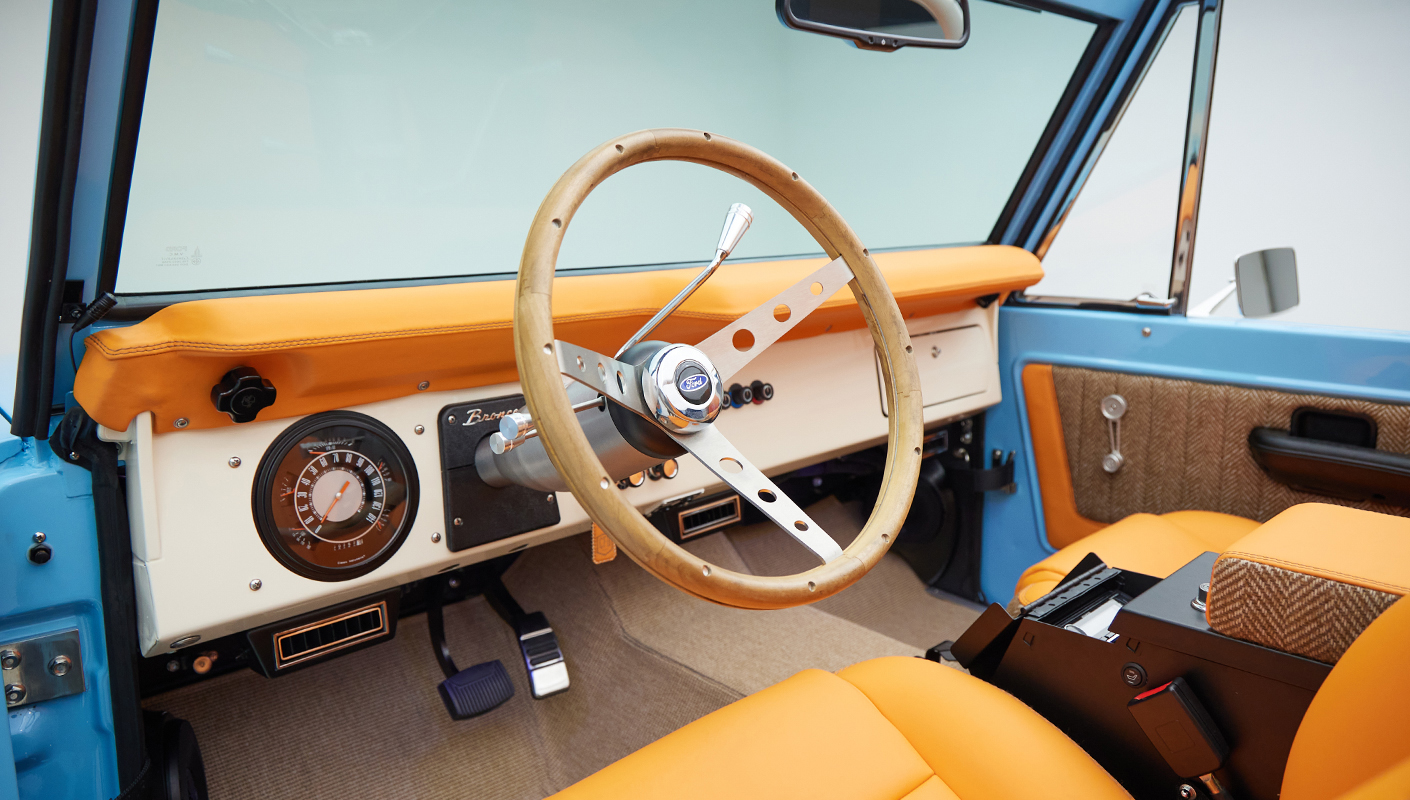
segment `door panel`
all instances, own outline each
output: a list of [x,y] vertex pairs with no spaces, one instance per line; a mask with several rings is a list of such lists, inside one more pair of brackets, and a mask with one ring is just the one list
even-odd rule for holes
[[[1052,371],[1078,514],[1098,522],[1111,523],[1137,512],[1160,514],[1180,510],[1217,511],[1263,522],[1294,504],[1309,502],[1333,503],[1387,514],[1410,515],[1410,510],[1381,502],[1354,502],[1298,491],[1273,480],[1253,460],[1248,442],[1249,433],[1258,426],[1288,430],[1293,411],[1304,406],[1366,414],[1378,422],[1380,451],[1410,454],[1410,406],[1302,393],[1294,393],[1055,365]],[[1113,475],[1104,471],[1101,460],[1110,450],[1107,421],[1098,407],[1103,397],[1115,393],[1124,396],[1129,406],[1121,421],[1122,468]]]
[[[987,598],[1006,603],[1021,572],[1086,532],[1130,512],[1199,508],[1264,519],[1296,501],[1333,502],[1328,498],[1294,492],[1264,477],[1250,459],[1246,437],[1259,424],[1287,430],[1292,409],[1304,403],[1374,413],[1380,425],[1379,449],[1404,453],[1410,450],[1406,407],[1410,405],[1410,333],[1316,326],[1007,305],[1000,310],[999,351],[1002,402],[986,414],[986,440],[990,449],[1016,450],[1017,488],[1012,494],[992,492],[985,496],[982,583]],[[1096,403],[1110,391],[1120,390],[1131,404],[1123,423],[1123,449],[1128,461],[1114,481],[1100,469],[1100,459],[1109,443]],[[1053,378],[1042,381],[1043,370],[1025,368],[1050,366]],[[1094,479],[1107,479],[1111,487],[1090,486]],[[1402,515],[1405,510],[1375,507]]]
[[1028,364],[1023,368],[1022,377],[1033,458],[1039,482],[1046,533],[1046,541],[1053,549],[1059,549],[1103,528],[1107,523],[1082,516],[1077,507],[1065,432],[1053,375],[1054,369],[1051,364]]

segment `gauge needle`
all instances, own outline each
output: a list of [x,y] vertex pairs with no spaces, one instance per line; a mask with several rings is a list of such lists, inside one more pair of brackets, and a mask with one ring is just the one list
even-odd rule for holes
[[319,522],[319,531],[331,512],[343,495],[345,491],[350,485],[351,480],[345,482],[338,492],[335,495],[328,508]]

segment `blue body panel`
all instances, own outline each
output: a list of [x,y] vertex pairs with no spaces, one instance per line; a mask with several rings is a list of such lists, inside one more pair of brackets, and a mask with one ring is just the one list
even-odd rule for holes
[[[1022,571],[1054,551],[1047,542],[1020,377],[1023,367],[1030,363],[1065,365],[1209,382],[1410,404],[1410,333],[1284,324],[1268,321],[1154,316],[1115,312],[1007,306],[1000,310],[999,355],[1003,401],[986,415],[986,442],[991,449],[1015,450],[1018,491],[1014,494],[990,493],[985,500],[982,586],[988,600],[1006,604]],[[1152,329],[1149,338],[1141,334],[1145,327]]]
[[[0,798],[5,797],[9,780],[18,791],[18,797],[51,800],[84,800],[118,795],[96,537],[90,472],[58,460],[46,442],[8,438],[0,441],[0,565],[0,643],[75,628],[80,632],[85,689],[81,694],[45,701],[7,711],[7,741],[13,754],[14,774],[0,774]],[[54,555],[46,565],[35,565],[26,558],[35,532],[44,532]]]

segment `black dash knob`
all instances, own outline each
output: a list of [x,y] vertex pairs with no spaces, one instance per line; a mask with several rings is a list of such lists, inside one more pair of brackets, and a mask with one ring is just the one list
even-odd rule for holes
[[741,407],[751,403],[753,399],[753,393],[750,387],[741,385],[736,383],[730,387],[729,392],[731,402],[734,407]]
[[755,404],[760,404],[773,398],[774,391],[772,385],[758,380],[756,380],[749,385],[752,392],[752,402]]
[[221,380],[211,391],[211,399],[217,410],[227,414],[236,424],[254,421],[258,413],[275,402],[276,390],[272,383],[261,376],[255,369],[248,367],[239,367],[226,373]]

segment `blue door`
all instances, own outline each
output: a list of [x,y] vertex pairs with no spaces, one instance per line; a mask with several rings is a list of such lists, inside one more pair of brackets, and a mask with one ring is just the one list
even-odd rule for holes
[[[1172,522],[1193,522],[1203,549],[1221,550],[1225,539],[1297,502],[1331,502],[1405,516],[1405,500],[1373,473],[1359,474],[1356,459],[1402,466],[1410,445],[1410,315],[1403,312],[1404,269],[1389,231],[1364,222],[1403,215],[1407,207],[1394,182],[1405,179],[1404,165],[1389,148],[1352,156],[1339,132],[1376,129],[1406,111],[1403,100],[1378,109],[1361,102],[1366,95],[1398,96],[1397,84],[1410,62],[1366,68],[1355,49],[1374,45],[1389,20],[1369,11],[1338,21],[1351,45],[1303,50],[1288,44],[1284,4],[1242,3],[1174,6],[1157,18],[1156,48],[1139,66],[1133,84],[1083,160],[1065,163],[1073,176],[1039,201],[1047,206],[1003,234],[1042,257],[1046,278],[1001,309],[999,332],[1003,402],[986,417],[992,447],[1017,451],[1017,491],[986,500],[982,579],[987,599],[1006,604],[1029,567],[1070,545],[1069,561],[1088,551],[1081,539],[1133,514],[1174,515]],[[1274,314],[1245,280],[1266,248],[1292,253],[1301,290]],[[1356,448],[1341,467],[1294,455],[1279,463],[1269,449],[1318,447],[1307,439]]]

